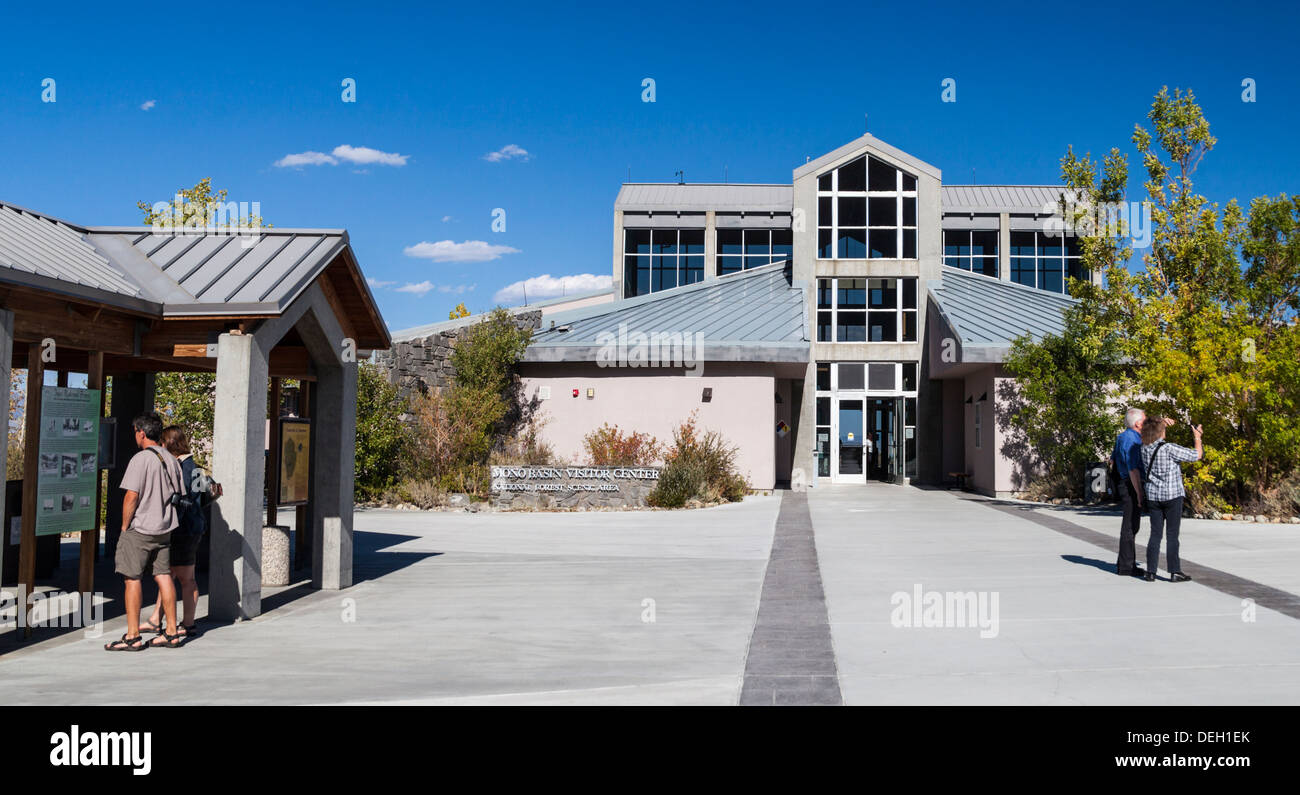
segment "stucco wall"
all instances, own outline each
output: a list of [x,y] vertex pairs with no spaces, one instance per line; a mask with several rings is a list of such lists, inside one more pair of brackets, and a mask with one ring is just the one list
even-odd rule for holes
[[[545,421],[540,434],[559,456],[578,463],[587,462],[582,437],[606,423],[618,425],[622,430],[648,433],[670,444],[673,432],[695,409],[700,427],[720,431],[729,443],[738,447],[737,467],[755,489],[771,489],[776,479],[775,459],[776,409],[774,398],[777,380],[770,369],[739,367],[726,372],[716,365],[705,370],[714,374],[686,378],[679,370],[642,370],[633,374],[593,366],[521,364],[520,373],[526,398],[537,396],[541,387],[550,387],[550,398],[541,402],[538,413]],[[713,389],[710,403],[701,400],[704,387]],[[595,390],[593,398],[586,397],[588,388]],[[571,395],[574,389],[580,390],[578,398]]]

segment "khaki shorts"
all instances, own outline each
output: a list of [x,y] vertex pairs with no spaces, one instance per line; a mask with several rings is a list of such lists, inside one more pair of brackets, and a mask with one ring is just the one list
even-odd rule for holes
[[115,558],[115,571],[128,579],[139,579],[149,574],[156,576],[170,574],[170,532],[157,535],[148,535],[132,529],[127,529],[119,536]]

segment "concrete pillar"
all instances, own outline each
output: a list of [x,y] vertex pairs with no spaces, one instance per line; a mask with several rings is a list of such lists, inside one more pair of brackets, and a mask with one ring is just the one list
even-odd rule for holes
[[319,589],[338,589],[352,586],[352,552],[355,432],[356,426],[357,366],[355,362],[344,362],[335,365],[317,366],[318,379],[312,391],[312,426],[311,519],[313,531],[312,554],[312,586]]
[[623,212],[615,209],[614,214],[613,247],[613,266],[612,270],[614,298],[619,300],[625,297],[623,281],[624,281],[624,265]]
[[213,504],[210,546],[210,581],[209,616],[219,620],[241,620],[255,617],[261,613],[261,570],[268,372],[267,356],[252,335],[226,334],[219,336],[213,450],[213,477],[223,485],[224,495]]
[[712,210],[707,210],[706,217],[704,252],[705,260],[705,280],[709,281],[717,278],[719,274],[717,255],[716,212]]
[[120,535],[124,493],[119,486],[130,458],[137,452],[131,421],[138,415],[153,410],[155,399],[155,377],[153,373],[119,373],[112,376],[112,390],[110,416],[116,418],[116,466],[108,470],[105,548],[105,554],[110,560],[114,558],[117,541]]
[[1009,213],[1004,212],[999,214],[999,235],[998,248],[999,278],[1004,281],[1011,281],[1010,254],[1010,217]]
[[[10,395],[10,379],[12,370],[13,332],[14,316],[12,310],[0,309],[0,375],[4,375],[0,382],[0,405],[8,406]],[[4,444],[0,446],[0,473],[7,472],[8,426],[7,420],[4,424]],[[4,558],[9,539],[9,527],[0,527],[0,563],[0,572],[4,572]]]

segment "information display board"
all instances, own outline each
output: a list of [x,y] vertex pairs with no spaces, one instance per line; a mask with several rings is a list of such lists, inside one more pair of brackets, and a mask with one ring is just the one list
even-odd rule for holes
[[36,535],[44,535],[97,529],[96,500],[101,397],[100,390],[45,386],[42,391],[37,498]]
[[308,499],[310,468],[310,421],[306,419],[292,418],[282,418],[280,422],[280,448],[277,505],[286,506],[307,504]]

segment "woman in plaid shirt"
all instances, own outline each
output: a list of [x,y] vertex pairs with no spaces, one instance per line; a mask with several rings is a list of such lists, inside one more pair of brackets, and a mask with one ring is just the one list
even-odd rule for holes
[[1192,579],[1181,571],[1179,556],[1179,533],[1182,509],[1185,496],[1180,463],[1196,461],[1202,457],[1202,427],[1198,425],[1192,428],[1195,442],[1195,450],[1165,440],[1166,428],[1174,423],[1174,419],[1151,415],[1143,425],[1141,454],[1145,473],[1144,489],[1150,522],[1150,534],[1147,549],[1147,568],[1144,577],[1145,581],[1154,581],[1158,565],[1161,539],[1167,525],[1168,532],[1167,557],[1171,582],[1183,582]]

